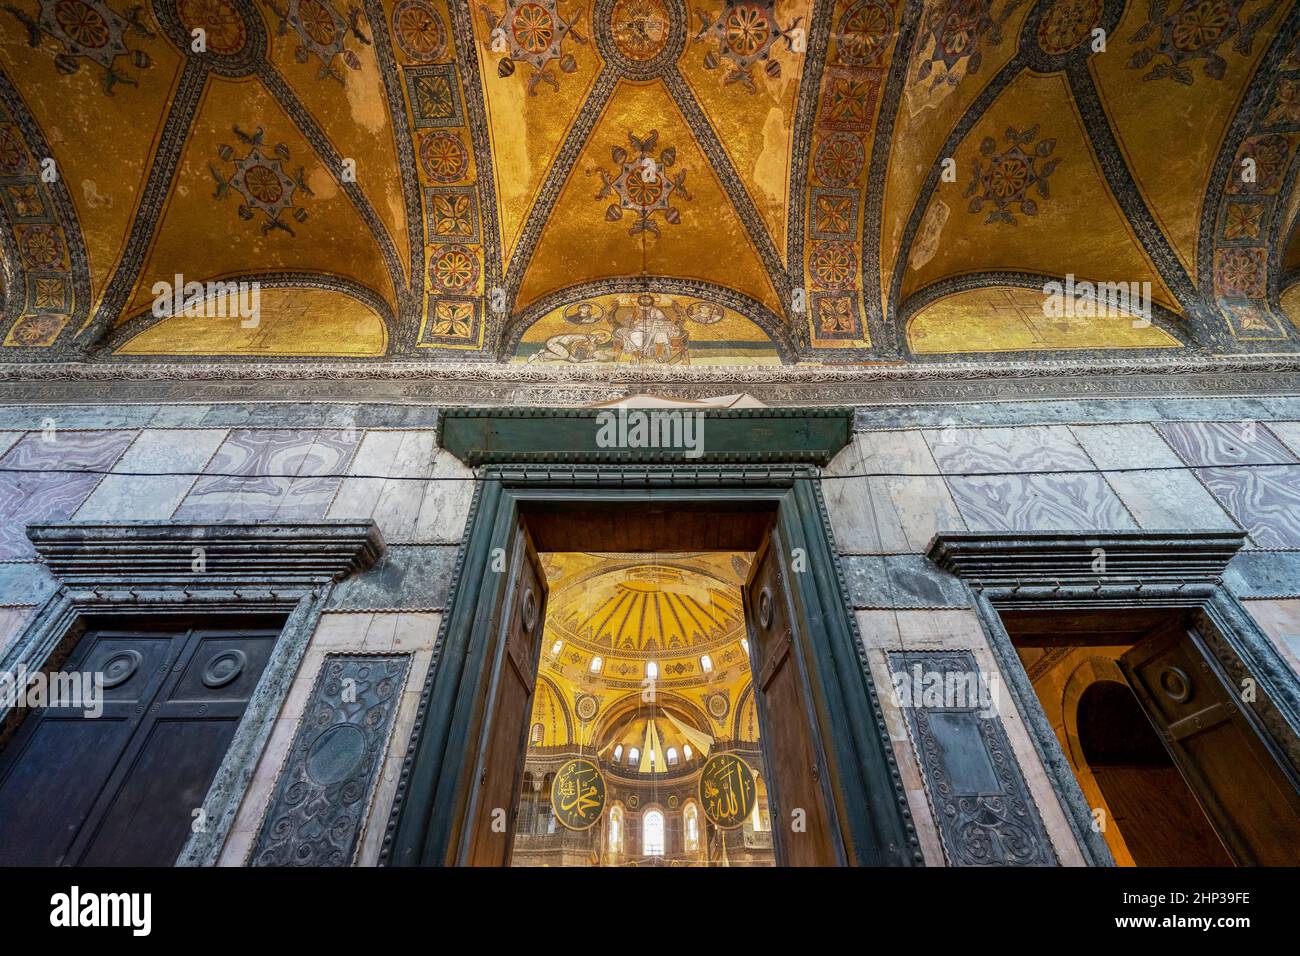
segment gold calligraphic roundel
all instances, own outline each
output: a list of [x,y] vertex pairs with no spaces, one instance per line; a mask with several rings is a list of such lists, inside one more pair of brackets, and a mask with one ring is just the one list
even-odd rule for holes
[[606,788],[604,779],[598,767],[590,761],[582,758],[568,760],[560,769],[553,782],[551,793],[551,803],[557,821],[566,828],[577,831],[587,830],[597,823],[603,811],[606,799]]
[[756,799],[756,786],[754,772],[742,758],[734,754],[720,753],[709,758],[702,769],[699,786],[699,794],[707,819],[720,828],[730,830],[741,826],[753,811]]

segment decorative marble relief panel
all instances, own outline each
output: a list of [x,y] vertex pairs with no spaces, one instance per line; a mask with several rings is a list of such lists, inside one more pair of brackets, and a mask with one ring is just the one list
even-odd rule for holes
[[376,780],[394,718],[399,706],[410,657],[405,655],[327,655],[303,713],[249,861],[255,866],[348,866],[353,857],[368,799]]
[[[982,716],[978,701],[961,701],[969,706],[934,706],[923,700],[924,706],[903,706],[947,859],[953,866],[1052,866],[1059,862],[1010,744],[1000,715]],[[965,675],[980,673],[974,656],[969,650],[890,652],[888,656],[892,672],[912,675],[918,664],[922,674]],[[944,699],[944,705],[960,702]]]

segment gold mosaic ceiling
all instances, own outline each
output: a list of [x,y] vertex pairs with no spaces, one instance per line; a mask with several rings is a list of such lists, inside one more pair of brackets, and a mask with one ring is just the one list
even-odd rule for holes
[[[535,743],[546,747],[601,741],[603,746],[644,739],[646,719],[654,716],[665,741],[685,732],[698,753],[707,754],[710,739],[757,739],[758,730],[741,593],[752,555],[739,553],[603,554],[570,552],[541,555],[550,592],[532,723],[543,727]],[[653,707],[643,697],[651,678],[655,692]],[[708,735],[692,738],[687,727]]]
[[[1300,123],[1300,7],[1287,0],[571,0],[13,0],[0,11],[0,254],[3,261],[3,356],[8,359],[468,359],[556,365],[637,363],[643,365],[895,362],[967,355],[1066,355],[1112,350],[1293,351],[1300,242],[1291,243]],[[1083,293],[1054,314],[1043,309],[1045,282],[1132,283],[1135,296],[1097,317]]]

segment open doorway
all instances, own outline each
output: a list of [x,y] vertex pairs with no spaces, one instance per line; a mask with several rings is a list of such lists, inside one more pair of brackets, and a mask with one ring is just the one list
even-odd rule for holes
[[1285,765],[1239,700],[1250,686],[1238,687],[1218,667],[1189,611],[1170,609],[1086,612],[1001,610],[1001,618],[1092,812],[1094,823],[1119,866],[1168,866],[1295,865],[1300,861],[1300,792]]
[[633,488],[622,473],[595,468],[557,477],[505,469],[487,474],[466,538],[454,597],[393,813],[391,858],[400,863],[434,865],[774,865],[915,864],[920,856],[903,797],[892,788],[896,771],[847,605],[813,475],[801,469],[642,473]]
[[743,594],[754,555],[746,552],[629,553],[550,552],[540,555],[549,590],[536,687],[534,691],[511,858],[512,865],[769,866],[775,862],[759,715],[754,693]]

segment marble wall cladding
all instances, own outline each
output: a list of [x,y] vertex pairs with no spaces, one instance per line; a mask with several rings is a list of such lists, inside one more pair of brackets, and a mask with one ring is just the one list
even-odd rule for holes
[[133,520],[164,520],[171,517],[227,435],[228,429],[146,429],[141,432],[103,480],[73,516],[78,520],[114,521]]
[[[1148,530],[1231,530],[1261,528],[1257,546],[1299,547],[1292,524],[1300,520],[1291,495],[1275,490],[1274,469],[1243,467],[1256,462],[1275,464],[1294,460],[1289,448],[1263,425],[1246,426],[1233,422],[1026,425],[1018,428],[945,428],[859,432],[824,472],[823,490],[841,554],[895,554],[924,552],[933,534],[950,530],[991,531]],[[1223,474],[1190,467],[1191,462],[1225,463]],[[1300,442],[1300,427],[1288,431],[1285,422],[1277,428]],[[1277,469],[1283,485],[1295,484],[1285,469]],[[1278,518],[1281,513],[1297,515],[1292,523]]]
[[947,475],[961,474],[1092,471],[1096,467],[1066,426],[1027,426],[1018,428],[957,429],[927,430],[924,434],[940,470]]
[[1269,430],[1281,440],[1295,454],[1300,456],[1300,422],[1294,421],[1269,422],[1267,426]]
[[235,429],[225,438],[173,516],[176,520],[196,522],[227,520],[258,521],[302,521],[324,517],[360,440],[360,432],[347,429]]
[[1196,473],[1218,500],[1236,519],[1248,533],[1255,544],[1263,548],[1300,548],[1300,465],[1283,467],[1243,468],[1221,467],[1198,469]]
[[1295,671],[1300,672],[1300,599],[1243,600],[1243,605],[1274,644],[1283,658]]
[[1116,530],[1137,528],[1136,522],[1115,493],[1099,473],[1079,474],[1048,473],[994,477],[950,477],[948,481],[954,501],[972,531],[1027,531]]
[[432,431],[374,431],[367,432],[329,511],[329,518],[373,519],[389,543],[459,543],[474,490],[473,473],[447,452],[437,448]]
[[35,611],[36,607],[0,607],[0,659],[3,659],[5,653],[22,632],[28,620]]
[[1257,465],[1297,462],[1297,457],[1265,425],[1252,421],[1237,422],[1167,422],[1157,425],[1158,429],[1186,464],[1195,467],[1210,466]]
[[18,439],[0,459],[0,559],[18,559],[32,557],[35,553],[25,534],[25,525],[32,522],[66,520],[73,515],[136,436],[136,431],[87,431],[54,430],[47,432],[31,432]]

